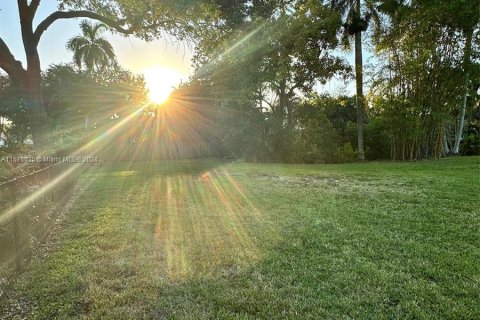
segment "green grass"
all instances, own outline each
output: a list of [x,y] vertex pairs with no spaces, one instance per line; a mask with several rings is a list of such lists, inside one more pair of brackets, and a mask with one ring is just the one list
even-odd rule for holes
[[43,254],[33,259],[3,303],[4,315],[16,314],[38,319],[208,319],[319,319],[323,318],[426,319],[480,319],[480,165],[478,156],[411,163],[369,163],[342,165],[288,165],[225,163],[209,161],[186,161],[151,163],[120,164],[91,171],[81,178],[82,191]]

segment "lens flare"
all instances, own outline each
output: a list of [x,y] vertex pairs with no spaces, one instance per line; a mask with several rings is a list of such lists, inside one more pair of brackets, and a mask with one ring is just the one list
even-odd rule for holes
[[177,70],[165,67],[155,67],[145,70],[144,74],[147,87],[149,91],[149,100],[156,104],[161,104],[167,101],[170,95],[176,86],[178,86],[185,77]]

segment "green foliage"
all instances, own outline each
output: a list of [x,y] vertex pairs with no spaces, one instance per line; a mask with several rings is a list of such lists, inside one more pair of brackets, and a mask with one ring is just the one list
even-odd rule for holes
[[[100,24],[81,23],[82,35],[74,38],[67,45],[73,52],[78,71],[70,66],[53,66],[43,74],[42,93],[48,114],[54,140],[72,143],[88,118],[97,127],[108,122],[112,115],[127,114],[145,101],[145,89],[143,79],[119,68],[114,62],[113,47],[99,35],[105,28],[135,35],[147,41],[168,33],[179,38],[196,37],[194,64],[196,71],[192,84],[200,83],[202,93],[210,102],[207,118],[217,125],[212,136],[223,143],[225,155],[260,161],[307,162],[348,162],[353,151],[361,157],[363,148],[357,138],[364,126],[366,157],[372,159],[410,160],[437,157],[444,155],[456,132],[460,135],[459,117],[466,112],[467,120],[462,152],[470,154],[476,150],[476,136],[472,132],[473,121],[470,116],[479,99],[475,92],[480,83],[480,0],[403,1],[399,0],[336,0],[324,1],[302,0],[291,1],[269,0],[141,1],[137,0],[97,1],[59,0],[61,10],[89,10],[91,14],[102,15]],[[342,37],[349,42],[353,35],[366,31],[370,24],[374,25],[372,37],[376,57],[374,64],[368,104],[353,97],[317,97],[312,93],[318,83],[324,83],[336,76],[350,77],[352,71],[344,59],[339,58],[337,53]],[[11,126],[1,128],[8,131],[11,143],[21,144],[31,133],[32,120],[28,115],[33,106],[20,98],[20,93],[3,78],[1,84],[0,114],[13,121]],[[361,113],[354,113],[364,107],[367,119],[362,120]],[[363,81],[356,83],[360,92]],[[206,106],[197,102],[201,110]],[[361,53],[360,45],[355,56]]]
[[0,133],[1,135],[3,133],[6,138],[7,146],[13,148],[21,148],[25,140],[31,132],[31,120],[28,116],[28,107],[21,98],[19,90],[14,86],[13,86],[7,75],[0,74],[0,116],[7,120],[10,124],[3,123]]
[[336,155],[336,162],[341,163],[343,163],[354,162],[356,158],[356,153],[353,148],[351,144],[352,143],[347,142],[338,148]]
[[100,23],[92,24],[87,20],[83,20],[80,25],[83,34],[74,37],[69,40],[66,45],[67,49],[74,53],[73,59],[76,66],[80,69],[84,66],[86,70],[99,72],[103,70],[107,67],[115,63],[115,54],[112,45],[104,38],[100,37],[101,30],[102,31],[108,27],[104,24]]
[[391,155],[391,143],[393,140],[391,126],[388,121],[383,114],[379,115],[372,114],[369,118],[369,120],[365,127],[365,131],[366,159],[371,160],[385,160],[390,159]]
[[[310,94],[316,82],[324,82],[336,75],[345,75],[350,71],[344,61],[331,53],[338,43],[334,33],[340,24],[340,16],[319,1],[298,1],[290,3],[279,1],[255,1],[247,5],[247,1],[234,3],[217,1],[221,9],[220,19],[224,22],[207,35],[201,38],[195,60],[198,78],[205,82],[212,84],[212,93],[222,106],[224,114],[225,141],[232,154],[260,160],[291,162],[302,162],[304,153],[308,153],[310,161],[332,161],[332,156],[336,151],[336,142],[331,144],[325,143],[331,127],[326,117],[299,124],[297,111],[299,102],[298,95],[302,93]],[[230,11],[231,6],[235,6],[238,10]],[[298,131],[297,125],[306,127]],[[319,123],[318,129],[313,127]]]
[[[110,122],[110,117],[115,113],[127,115],[146,102],[147,98],[145,84],[143,77],[117,67],[105,69],[99,73],[78,71],[71,65],[52,65],[42,76],[42,93],[44,98],[45,108],[48,116],[49,138],[55,148],[74,143],[87,133],[84,129],[85,116],[89,116],[93,128],[100,127]],[[0,92],[0,116],[9,120],[9,125],[2,126],[2,131],[7,137],[7,142],[10,147],[22,147],[24,141],[31,133],[30,119],[27,108],[23,101],[20,93],[10,82],[6,76],[0,76],[1,83]]]
[[221,124],[223,134],[222,141],[225,147],[227,155],[230,155],[236,158],[241,158],[250,161],[263,161],[268,160],[268,149],[264,148],[268,145],[265,140],[265,133],[267,129],[265,122],[265,115],[259,110],[246,105],[242,105],[234,102],[230,103],[227,102],[219,112],[219,120]]
[[344,137],[343,141],[352,143],[350,144],[355,147],[356,150],[357,146],[357,123],[354,121],[348,121],[345,128],[343,132],[343,137]]
[[[209,0],[202,1],[194,0],[179,0],[156,1],[130,0],[107,0],[103,1],[89,0],[63,0],[58,2],[60,10],[88,10],[99,14],[113,21],[120,21],[120,26],[141,39],[150,40],[164,36],[170,35],[180,39],[190,38],[195,34],[207,28],[214,23],[217,15],[217,7]],[[116,31],[112,27],[112,31]]]
[[307,102],[307,103],[298,109],[298,126],[300,129],[300,136],[305,146],[305,150],[306,158],[302,160],[312,163],[319,162],[335,162],[336,153],[339,145],[340,138],[332,123],[328,118],[325,111],[326,107],[315,103],[316,101]]
[[96,123],[98,127],[109,121],[110,117],[116,113],[128,114],[144,103],[147,98],[145,84],[143,77],[117,67],[103,70],[99,73],[83,72],[75,70],[71,65],[53,65],[43,74],[43,89],[49,116],[52,122],[52,127],[63,130],[74,131],[82,130],[85,115],[91,117],[91,122]]
[[460,147],[460,151],[462,155],[470,156],[475,155],[480,155],[480,112],[477,111],[476,118],[475,120],[470,122],[469,126],[466,127]]
[[[462,108],[464,95],[470,92],[468,79],[474,72],[475,66],[479,63],[474,54],[479,48],[471,48],[471,35],[474,28],[478,29],[480,6],[480,1],[457,1],[412,1],[398,9],[398,14],[390,15],[389,22],[375,40],[380,63],[377,69],[373,89],[375,93],[372,103],[376,111],[387,124],[391,145],[391,158],[401,160],[439,157],[443,154],[445,131],[454,131]],[[476,97],[467,100],[467,109],[475,104]],[[463,4],[470,13],[463,15]]]
[[295,104],[295,112],[292,116],[291,120],[294,124],[292,128],[278,127],[278,122],[272,112],[266,112],[250,106],[232,102],[224,104],[220,111],[221,116],[219,120],[222,125],[221,135],[229,153],[235,157],[258,161],[269,161],[293,163],[314,163],[349,162],[354,151],[350,152],[351,145],[348,133],[347,124],[355,115],[353,99],[344,97],[336,98],[325,96],[317,97]]

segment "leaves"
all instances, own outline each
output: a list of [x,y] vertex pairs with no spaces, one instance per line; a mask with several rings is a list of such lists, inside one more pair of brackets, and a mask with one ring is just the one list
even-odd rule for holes
[[112,45],[105,39],[100,36],[102,29],[106,29],[106,24],[98,23],[93,24],[86,20],[83,20],[80,25],[82,35],[77,36],[69,40],[66,46],[68,50],[73,51],[74,54],[73,59],[78,68],[81,69],[85,67],[89,72],[101,70],[115,63],[115,54]]

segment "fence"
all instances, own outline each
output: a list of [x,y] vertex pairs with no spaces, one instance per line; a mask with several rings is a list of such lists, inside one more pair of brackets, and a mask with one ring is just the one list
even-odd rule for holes
[[154,140],[146,143],[139,142],[135,143],[120,143],[113,141],[110,146],[106,147],[100,155],[102,160],[113,161],[145,161],[168,160],[185,159],[208,158],[212,158],[221,156],[222,152],[218,142],[217,143],[209,142],[196,143],[190,142],[188,143],[180,141],[172,142],[167,142],[159,140]]
[[[63,161],[54,165],[28,175],[0,184],[0,286],[3,279],[20,271],[24,260],[29,257],[36,245],[44,240],[50,228],[67,201],[71,198],[75,179],[78,175],[77,169],[72,169],[76,166]],[[118,144],[115,140],[109,143],[103,142],[106,146],[99,146],[94,150],[88,150],[85,146],[81,151],[88,154],[97,154],[101,162],[107,161],[136,160],[166,160],[190,158],[211,157],[219,156],[218,148],[212,143],[189,143],[179,142],[166,144],[155,141],[150,143]],[[72,174],[64,174],[70,170]]]
[[54,221],[72,194],[74,182],[73,174],[65,174],[70,167],[69,163],[59,163],[28,175],[0,184],[0,283],[2,278],[12,275],[20,271],[23,261],[28,258],[37,244],[43,241]]

